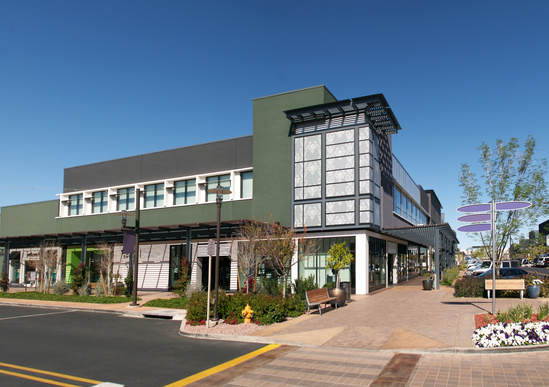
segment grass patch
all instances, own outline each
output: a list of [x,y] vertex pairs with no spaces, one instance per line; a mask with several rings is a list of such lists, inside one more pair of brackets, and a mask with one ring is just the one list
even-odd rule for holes
[[20,292],[10,293],[4,292],[0,294],[0,298],[28,300],[38,300],[51,301],[70,302],[85,303],[106,304],[129,303],[129,298],[125,296],[109,297],[86,296],[72,295],[63,295],[45,294],[37,292]]
[[151,307],[163,308],[178,309],[186,309],[187,307],[188,300],[185,296],[180,298],[164,299],[154,299],[147,302],[142,306]]

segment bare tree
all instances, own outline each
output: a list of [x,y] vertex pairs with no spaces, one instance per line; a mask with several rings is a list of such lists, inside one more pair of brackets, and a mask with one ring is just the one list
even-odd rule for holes
[[[260,242],[264,238],[263,233],[264,226],[262,222],[252,221],[241,225],[237,241],[237,249],[238,247],[237,260],[239,278],[244,277],[246,292],[250,292],[249,285],[249,278],[253,277],[253,290],[254,292],[257,280],[257,270],[264,260],[260,250],[261,247]],[[241,289],[241,284],[239,280],[239,289]]]
[[105,296],[113,293],[113,282],[115,281],[113,269],[114,271],[114,245],[104,242],[97,244],[97,251],[101,256],[99,263],[99,267],[101,280]]
[[55,241],[44,241],[39,244],[38,249],[39,249],[37,259],[32,261],[32,264],[39,273],[40,292],[48,294],[53,274],[57,267],[58,259],[59,243]]
[[286,282],[292,266],[298,263],[301,257],[309,255],[317,250],[317,245],[314,240],[305,238],[305,233],[299,235],[292,229],[273,222],[262,224],[262,236],[258,244],[258,252],[263,256],[266,266],[274,270],[278,276],[282,281],[282,293],[284,297],[286,293]]

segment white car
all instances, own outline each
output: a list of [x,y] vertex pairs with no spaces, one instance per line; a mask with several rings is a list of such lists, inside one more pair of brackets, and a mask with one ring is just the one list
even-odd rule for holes
[[472,275],[477,275],[487,271],[491,269],[492,267],[492,261],[483,261],[480,266],[476,267],[473,271],[472,269]]
[[491,261],[483,261],[474,266],[468,267],[466,273],[467,276],[474,275],[476,271],[481,269],[483,265],[489,264],[487,265],[489,265],[487,269],[485,270],[488,270],[491,266]]

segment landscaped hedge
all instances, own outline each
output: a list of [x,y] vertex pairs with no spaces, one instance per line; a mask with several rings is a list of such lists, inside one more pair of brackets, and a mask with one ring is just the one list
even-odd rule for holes
[[485,283],[484,278],[480,278],[472,276],[466,276],[457,280],[454,286],[455,291],[454,296],[457,297],[483,297],[485,289],[484,290]]
[[77,295],[63,295],[45,294],[37,292],[16,292],[14,293],[0,293],[0,298],[21,299],[37,300],[56,301],[68,302],[89,303],[105,304],[126,303],[129,301],[127,296],[107,297],[83,296]]
[[[222,319],[231,324],[237,324],[243,322],[242,312],[248,303],[254,312],[252,321],[261,325],[267,325],[282,321],[287,317],[296,317],[302,314],[306,309],[306,304],[292,296],[285,298],[278,296],[271,296],[264,294],[244,294],[240,292],[230,296],[227,296],[224,291],[219,291],[217,312],[218,318]],[[188,301],[186,318],[188,323],[192,325],[196,325],[205,324],[206,317],[207,292],[199,292],[192,295]],[[212,305],[210,307],[210,318],[213,318],[213,307],[214,291],[211,294]]]

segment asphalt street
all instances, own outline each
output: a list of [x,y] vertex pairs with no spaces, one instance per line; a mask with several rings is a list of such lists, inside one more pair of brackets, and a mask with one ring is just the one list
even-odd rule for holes
[[[196,340],[179,336],[180,321],[123,317],[117,314],[71,310],[0,305],[0,341],[2,348],[0,359],[0,386],[32,386],[45,384],[31,379],[25,379],[12,373],[20,374],[38,370],[86,379],[82,381],[72,381],[70,385],[90,386],[97,381],[121,384],[127,386],[164,386],[261,348],[261,344]],[[35,378],[53,378],[58,376],[32,372]],[[26,367],[32,370],[20,369],[14,367]]]

